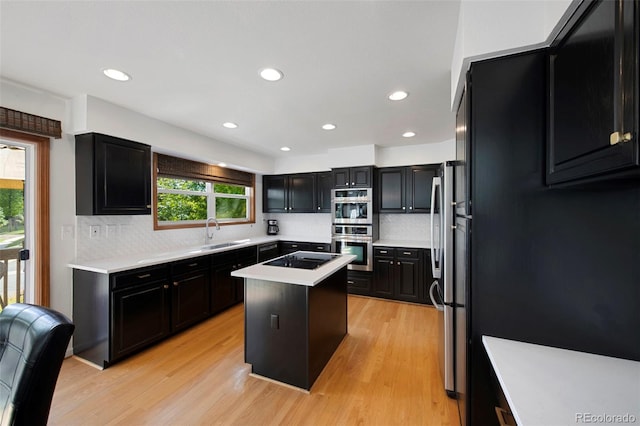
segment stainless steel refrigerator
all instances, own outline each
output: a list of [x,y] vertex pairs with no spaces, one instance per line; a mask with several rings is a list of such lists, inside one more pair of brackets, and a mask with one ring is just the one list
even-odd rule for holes
[[468,171],[466,159],[466,130],[463,122],[457,124],[457,160],[444,163],[432,183],[432,201],[430,221],[432,274],[434,279],[429,292],[432,303],[439,311],[439,341],[440,363],[445,390],[449,396],[458,400],[458,407],[462,425],[466,424],[467,373],[468,329],[470,236],[472,220],[468,195]]

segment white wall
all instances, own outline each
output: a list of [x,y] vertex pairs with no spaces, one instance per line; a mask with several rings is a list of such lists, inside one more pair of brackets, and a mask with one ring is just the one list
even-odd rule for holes
[[220,162],[225,162],[230,167],[260,173],[272,173],[274,166],[273,159],[265,155],[256,153],[230,144],[208,138],[198,134],[166,123],[91,96],[84,95],[73,100],[73,133],[98,132],[133,140],[151,145],[153,151],[176,155],[186,158],[214,164]]
[[464,77],[470,62],[477,60],[548,45],[550,36],[565,12],[576,7],[580,0],[520,0],[516,1],[476,0],[462,0],[460,9],[457,33],[451,70],[451,107],[455,108],[464,81]]
[[368,145],[328,150],[327,154],[320,155],[296,156],[275,159],[274,169],[276,174],[281,174],[328,170],[332,168],[371,165],[379,167],[440,163],[455,159],[455,139],[442,142],[394,147],[383,147],[372,145]]
[[61,121],[63,128],[63,134],[62,139],[52,140],[50,150],[50,226],[51,230],[50,239],[51,243],[50,260],[51,306],[70,317],[72,313],[72,278],[71,270],[65,266],[75,255],[75,240],[68,238],[62,241],[61,234],[62,225],[73,225],[75,221],[75,195],[74,138],[67,133],[69,120],[69,101],[61,97],[42,91],[15,84],[4,80],[0,80],[0,102],[2,106]]

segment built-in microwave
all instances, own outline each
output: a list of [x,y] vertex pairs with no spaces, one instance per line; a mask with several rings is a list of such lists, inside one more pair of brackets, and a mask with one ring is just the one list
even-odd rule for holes
[[336,189],[332,190],[332,219],[334,224],[371,224],[373,221],[373,200],[371,188],[363,188],[361,189]]

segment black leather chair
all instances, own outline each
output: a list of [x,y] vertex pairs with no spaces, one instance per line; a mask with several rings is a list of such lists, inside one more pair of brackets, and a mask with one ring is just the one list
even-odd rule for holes
[[46,425],[48,418],[54,390],[65,353],[75,326],[63,315],[50,309],[33,305],[16,303],[6,306],[0,314],[0,407],[2,411],[0,418],[0,425]]

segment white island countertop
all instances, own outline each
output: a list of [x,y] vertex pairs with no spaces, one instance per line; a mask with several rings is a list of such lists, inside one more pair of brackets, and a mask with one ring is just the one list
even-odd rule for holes
[[[333,254],[337,257],[315,269],[311,270],[267,265],[264,264],[274,259],[238,270],[232,272],[231,275],[236,277],[301,285],[310,286],[314,286],[322,281],[326,278],[353,261],[357,257],[354,255],[347,255]],[[305,252],[299,251],[298,254],[303,253],[308,253],[312,255],[319,254],[315,252]]]
[[482,340],[501,387],[518,425],[572,425],[584,423],[593,424],[640,424],[640,362],[551,347],[486,336]]

